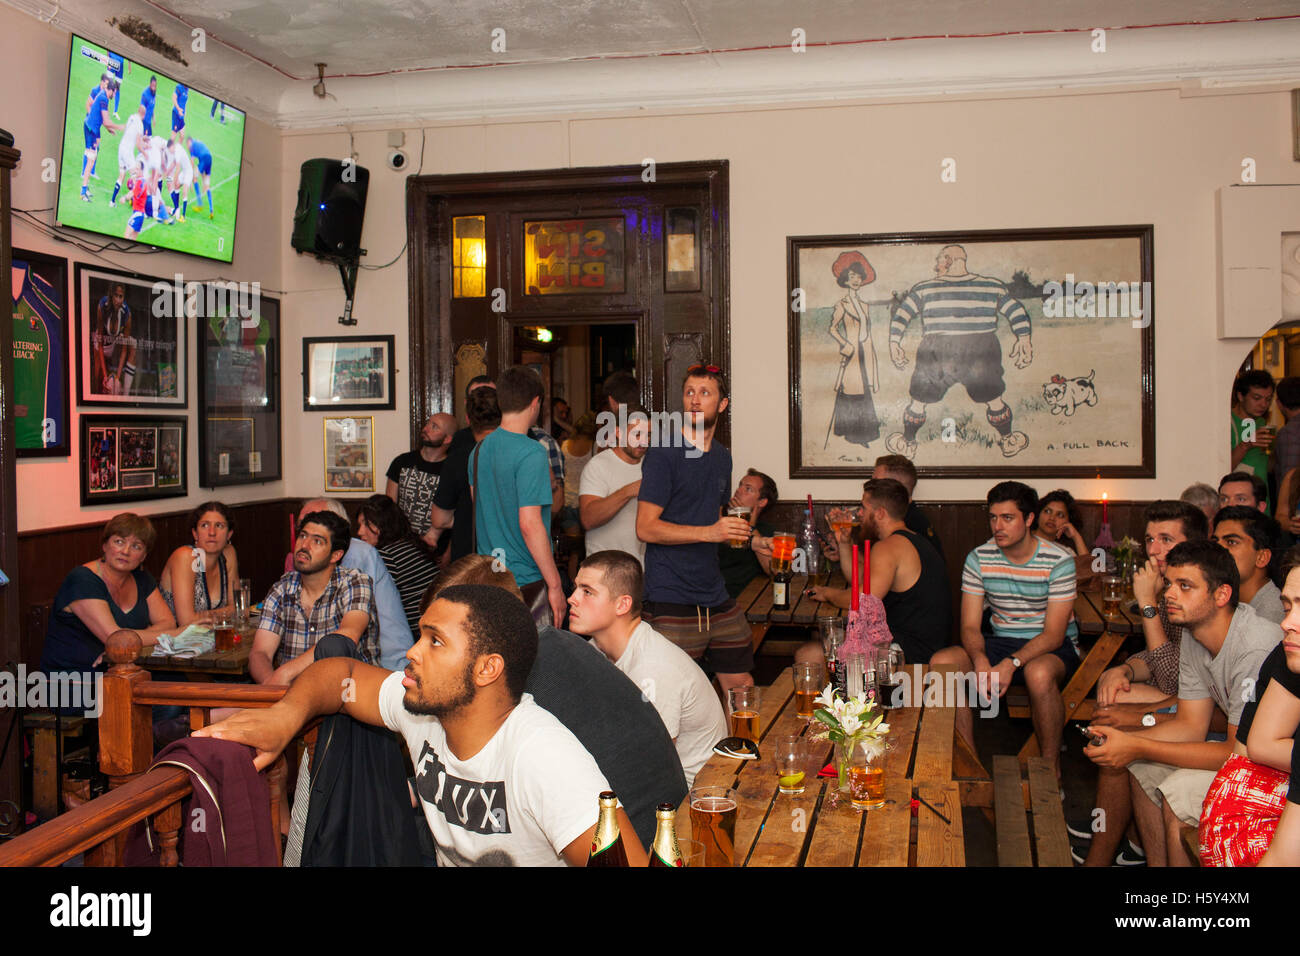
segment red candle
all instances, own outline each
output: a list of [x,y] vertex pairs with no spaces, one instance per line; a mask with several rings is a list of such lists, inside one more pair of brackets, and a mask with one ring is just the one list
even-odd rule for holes
[[1102,503],[1103,514],[1102,517],[1102,523],[1104,524],[1108,523],[1108,500],[1107,502],[1108,494],[1103,492]]
[[864,542],[863,555],[862,591],[867,594],[871,593],[870,555],[871,541]]
[[858,553],[856,547],[852,547],[851,552],[852,556],[851,561],[851,611],[859,611],[860,593],[859,575],[858,564]]

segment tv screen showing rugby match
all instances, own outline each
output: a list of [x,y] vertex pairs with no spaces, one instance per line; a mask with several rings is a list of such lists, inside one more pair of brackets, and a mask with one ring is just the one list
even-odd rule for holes
[[73,34],[56,218],[62,225],[226,262],[232,260],[245,116],[243,112]]

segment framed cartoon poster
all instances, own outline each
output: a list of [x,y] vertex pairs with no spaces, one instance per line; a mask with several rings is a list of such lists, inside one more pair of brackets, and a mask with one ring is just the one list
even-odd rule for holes
[[17,457],[48,457],[69,455],[69,414],[67,288],[67,260],[14,248],[12,261],[13,401]]
[[77,404],[128,407],[187,407],[188,325],[174,304],[176,298],[170,284],[149,277],[78,263],[75,274],[76,302]]
[[184,417],[134,417],[107,415],[82,415],[79,422],[81,454],[80,470],[81,504],[86,506],[179,496],[188,494],[186,458],[188,420]]
[[862,477],[880,455],[904,454],[924,476],[1153,477],[1155,472],[1154,376],[1153,227],[1127,226],[946,233],[799,237],[788,238],[790,421],[790,473],[792,477]]

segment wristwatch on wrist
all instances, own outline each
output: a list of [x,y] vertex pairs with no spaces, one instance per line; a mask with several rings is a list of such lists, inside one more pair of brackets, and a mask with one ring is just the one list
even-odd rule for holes
[[1022,667],[1022,663],[1020,659],[1016,656],[1011,656],[1010,660],[1011,660],[1015,669],[1018,669]]
[[1154,727],[1157,723],[1154,712],[1146,712],[1141,719],[1142,726],[1147,727]]
[[1143,606],[1141,609],[1141,613],[1144,618],[1151,619],[1158,616],[1158,611],[1157,607],[1148,604]]

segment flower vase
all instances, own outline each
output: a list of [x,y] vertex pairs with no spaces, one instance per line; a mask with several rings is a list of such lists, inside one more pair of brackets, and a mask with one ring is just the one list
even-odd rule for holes
[[835,743],[835,758],[838,782],[837,790],[846,794],[849,790],[849,769],[852,764],[852,755],[856,745],[856,741],[850,740],[843,740]]

